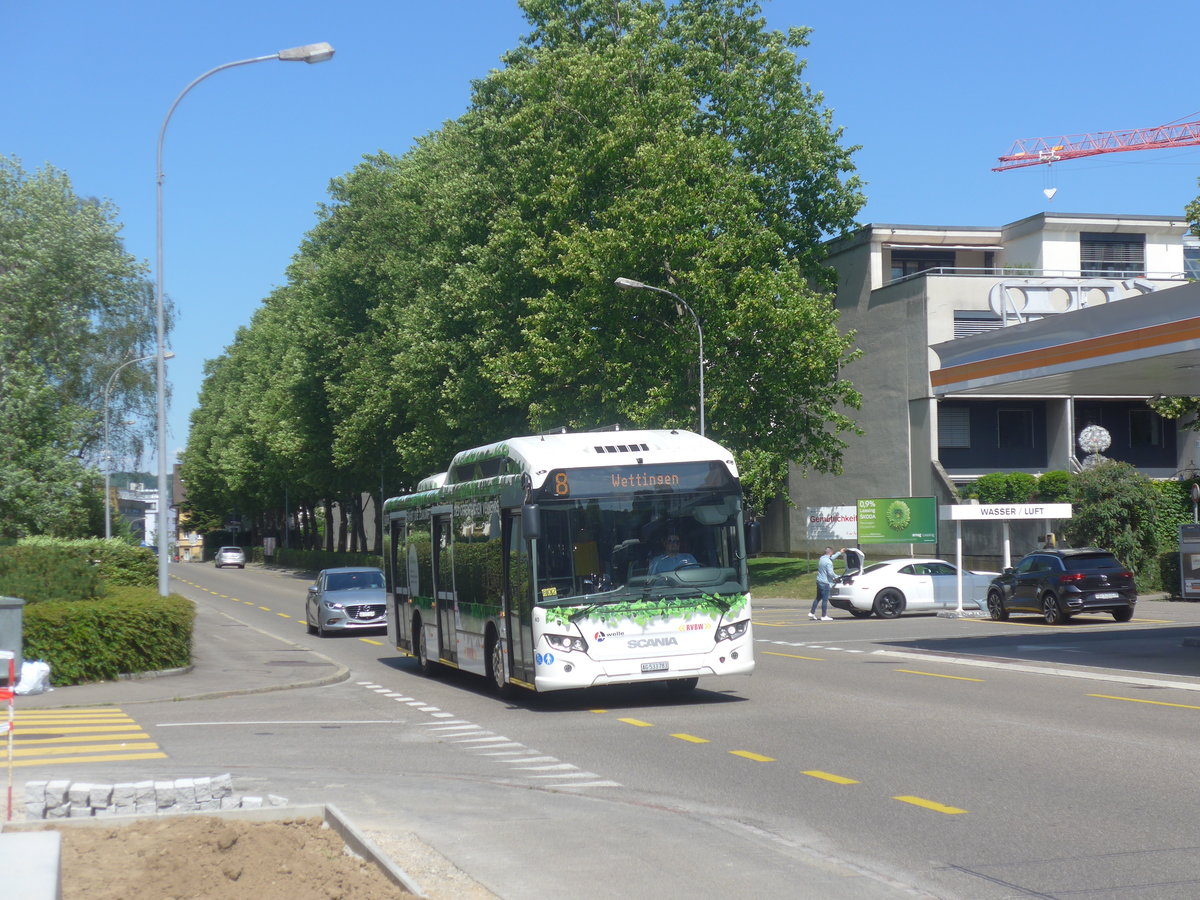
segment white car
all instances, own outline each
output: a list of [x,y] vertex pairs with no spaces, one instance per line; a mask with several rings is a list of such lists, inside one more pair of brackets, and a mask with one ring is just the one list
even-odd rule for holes
[[[929,611],[958,607],[958,568],[949,562],[933,558],[903,558],[879,562],[863,568],[858,554],[847,554],[847,572],[838,578],[831,592],[830,605],[862,619],[874,614],[881,618],[894,618],[907,611]],[[964,609],[985,609],[987,590],[997,573],[962,570],[962,604]]]

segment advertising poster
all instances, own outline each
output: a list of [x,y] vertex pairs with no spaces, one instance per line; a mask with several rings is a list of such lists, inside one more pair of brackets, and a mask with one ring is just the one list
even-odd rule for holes
[[857,510],[855,506],[826,506],[822,507],[806,507],[806,536],[809,541],[853,542],[857,533]]
[[937,509],[934,497],[907,497],[902,498],[870,498],[857,500],[857,540],[858,544],[901,543],[937,543]]

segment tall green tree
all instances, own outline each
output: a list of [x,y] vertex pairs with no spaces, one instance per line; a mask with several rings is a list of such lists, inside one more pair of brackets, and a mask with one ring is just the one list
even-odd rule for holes
[[850,228],[863,199],[851,156],[821,97],[803,81],[806,30],[768,31],[758,3],[730,0],[521,0],[532,30],[491,75],[475,84],[470,109],[400,157],[378,153],[332,184],[331,201],[295,257],[281,301],[290,310],[286,332],[303,349],[306,377],[286,365],[273,377],[283,394],[306,393],[292,405],[322,424],[331,448],[328,465],[348,490],[364,490],[376,466],[406,484],[444,467],[455,450],[522,431],[560,426],[697,427],[699,354],[694,325],[662,294],[618,291],[613,280],[623,275],[676,292],[698,313],[705,335],[706,418],[710,435],[733,448],[758,506],[781,492],[791,461],[806,469],[835,470],[859,395],[841,373],[855,357],[851,336],[839,333],[820,241]]
[[[143,265],[123,249],[114,207],[109,202],[77,197],[66,174],[48,166],[30,174],[14,159],[0,156],[0,433],[6,435],[0,457],[0,529],[7,533],[76,533],[94,502],[95,483],[79,463],[100,463],[105,390],[120,363],[145,355],[153,340],[153,307]],[[153,383],[131,365],[111,382],[109,420],[122,421],[131,413],[147,413],[152,409]],[[138,446],[139,432],[114,429],[114,444],[128,440],[130,448]],[[63,512],[44,514],[39,496]]]

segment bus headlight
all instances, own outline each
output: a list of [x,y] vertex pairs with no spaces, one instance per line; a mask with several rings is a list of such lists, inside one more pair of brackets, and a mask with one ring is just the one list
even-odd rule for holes
[[581,637],[576,636],[547,634],[543,636],[547,642],[552,648],[561,652],[572,651],[586,653],[588,648],[586,641]]
[[716,632],[716,642],[720,642],[724,640],[734,640],[746,634],[750,623],[749,619],[738,622],[721,625]]

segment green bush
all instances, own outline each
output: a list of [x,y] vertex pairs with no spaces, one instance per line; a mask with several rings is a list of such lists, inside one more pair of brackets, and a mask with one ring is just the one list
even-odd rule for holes
[[1162,497],[1151,481],[1127,463],[1110,461],[1074,475],[1072,497],[1074,517],[1063,523],[1064,532],[1073,547],[1093,546],[1109,550],[1135,571],[1139,590],[1152,590],[1159,584],[1159,571],[1155,561],[1159,551],[1156,527]]
[[23,654],[26,659],[46,661],[50,666],[52,684],[60,686],[116,679],[121,674],[180,668],[190,664],[195,609],[191,602],[177,595],[160,597],[155,588],[124,586],[113,588],[103,599],[67,601],[58,600],[43,602],[24,608]]
[[1037,492],[1038,480],[1035,476],[1024,472],[1011,472],[1006,477],[1006,490],[1005,502],[1022,503],[1027,503],[1033,500]]
[[1072,476],[1068,472],[1061,470],[1053,470],[1043,473],[1037,480],[1037,498],[1046,503],[1063,503],[1070,502]]
[[58,601],[72,601],[103,596],[104,586],[100,571],[78,547],[69,546],[69,542],[43,540],[19,543],[14,546],[0,547],[0,594],[24,599],[27,604]]
[[965,496],[978,499],[980,503],[999,503],[1008,501],[1008,479],[1005,473],[996,472],[984,475],[977,479],[972,485],[966,486]]
[[46,537],[31,537],[20,540],[21,545],[62,547],[75,552],[82,558],[90,561],[98,570],[104,584],[152,586],[157,585],[157,558],[149,548],[138,546],[116,538],[109,539],[95,538],[69,540]]

